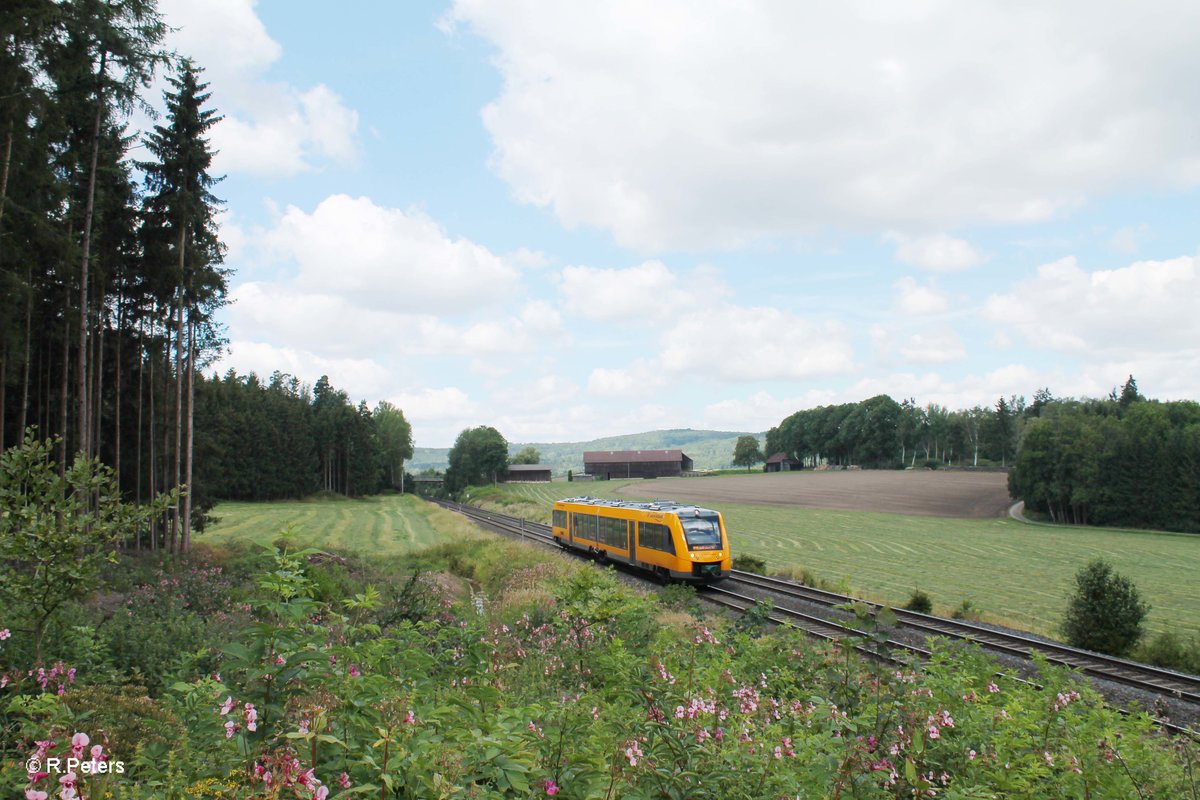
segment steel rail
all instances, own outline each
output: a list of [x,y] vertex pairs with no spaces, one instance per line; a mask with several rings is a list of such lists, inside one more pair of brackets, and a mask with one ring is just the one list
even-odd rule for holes
[[[933,635],[976,642],[987,649],[1027,659],[1038,652],[1050,662],[1076,669],[1087,674],[1200,705],[1200,678],[1156,667],[1011,632],[1000,631],[965,621],[943,618],[904,609],[895,608],[894,612],[900,625]],[[877,610],[880,604],[810,587],[791,581],[734,570],[731,579],[764,589],[829,606],[851,603],[862,603]]]

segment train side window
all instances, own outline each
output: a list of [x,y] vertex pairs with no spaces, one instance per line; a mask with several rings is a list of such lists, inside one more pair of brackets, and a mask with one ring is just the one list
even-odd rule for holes
[[567,511],[560,509],[554,509],[552,513],[552,519],[553,527],[560,528],[566,527],[566,523]]
[[570,516],[572,516],[572,525],[575,537],[595,541],[597,538],[597,524],[598,516],[575,513]]
[[639,546],[673,554],[675,551],[670,530],[666,525],[655,523],[644,523],[639,523]]

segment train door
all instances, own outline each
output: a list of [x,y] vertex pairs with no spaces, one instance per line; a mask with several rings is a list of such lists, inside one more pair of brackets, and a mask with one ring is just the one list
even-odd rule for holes
[[637,555],[636,530],[637,524],[632,521],[626,521],[627,531],[627,536],[629,545],[630,559],[632,563],[637,563]]
[[567,538],[568,542],[573,543],[575,539],[573,535],[575,526],[575,520],[576,514],[570,511],[567,515]]

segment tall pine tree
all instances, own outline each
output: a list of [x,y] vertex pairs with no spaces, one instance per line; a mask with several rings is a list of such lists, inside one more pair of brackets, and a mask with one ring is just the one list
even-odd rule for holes
[[[212,312],[225,302],[224,247],[218,239],[215,216],[221,202],[211,191],[219,179],[209,173],[214,153],[205,134],[222,118],[205,106],[209,98],[208,84],[199,82],[200,69],[185,59],[179,63],[176,75],[168,78],[174,91],[165,92],[167,125],[158,125],[146,138],[146,145],[155,160],[138,164],[146,172],[146,222],[161,233],[159,254],[169,261],[175,284],[175,408],[174,485],[190,485],[192,478],[192,429],[196,360],[220,342],[213,329]],[[190,546],[191,491],[176,508],[170,536],[170,545],[186,552]],[[185,385],[187,398],[186,415],[184,409]]]

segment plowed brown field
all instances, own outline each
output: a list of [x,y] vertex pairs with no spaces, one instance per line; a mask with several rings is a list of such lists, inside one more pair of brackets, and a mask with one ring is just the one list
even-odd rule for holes
[[650,490],[656,496],[681,501],[741,503],[871,511],[915,515],[966,518],[990,518],[1004,515],[1013,501],[1009,498],[1006,472],[849,470],[845,471],[807,471],[722,477],[718,479],[677,478],[638,482],[619,488],[619,492],[643,496]]

